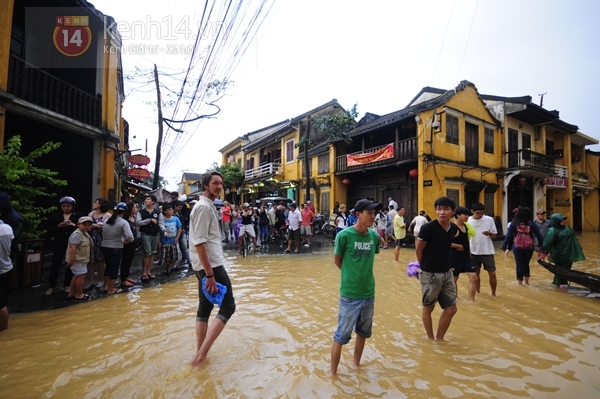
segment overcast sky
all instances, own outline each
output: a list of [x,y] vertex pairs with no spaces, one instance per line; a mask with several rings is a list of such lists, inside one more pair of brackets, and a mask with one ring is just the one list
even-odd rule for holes
[[[480,93],[504,96],[531,96],[538,105],[541,93],[545,93],[543,107],[560,111],[560,118],[579,127],[584,134],[600,139],[600,131],[594,120],[598,113],[595,95],[600,87],[598,67],[600,59],[600,0],[510,0],[494,1],[484,0],[354,1],[278,0],[248,51],[235,69],[231,78],[236,83],[219,103],[222,110],[217,119],[204,120],[194,128],[194,135],[186,146],[161,174],[169,181],[169,188],[175,188],[183,170],[202,173],[214,162],[221,162],[218,150],[239,136],[305,112],[335,98],[347,109],[357,102],[360,115],[369,112],[381,115],[401,109],[426,85],[451,90],[463,79],[475,84]],[[159,21],[170,15],[177,22],[185,15],[197,20],[205,3],[197,0],[126,1],[120,0],[91,0],[99,10],[123,23],[149,18]],[[124,116],[130,124],[131,148],[144,148],[148,139],[148,154],[154,162],[158,129],[155,107],[145,103],[156,99],[156,92],[130,92],[125,102]],[[123,55],[124,70],[149,69],[156,62],[160,70],[185,70],[189,58],[162,53],[155,56]],[[124,40],[124,44],[141,42],[137,40]],[[223,55],[224,62],[232,57]]]

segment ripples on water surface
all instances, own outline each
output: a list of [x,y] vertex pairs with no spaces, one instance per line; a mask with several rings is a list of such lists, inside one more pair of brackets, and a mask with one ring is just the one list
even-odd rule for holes
[[[600,322],[598,298],[587,298],[575,289],[566,294],[550,284],[551,274],[532,261],[531,287],[519,287],[515,280],[514,259],[497,254],[499,297],[490,297],[487,273],[482,274],[482,292],[473,304],[461,299],[445,342],[438,343],[426,340],[420,317],[420,286],[417,280],[406,277],[406,263],[415,259],[413,249],[402,249],[400,263],[393,262],[393,250],[386,250],[376,257],[376,304],[373,337],[367,340],[360,370],[351,367],[353,341],[343,349],[338,378],[329,378],[329,350],[337,320],[339,272],[333,263],[332,246],[313,254],[251,256],[245,259],[233,258],[229,270],[239,308],[209,354],[207,364],[195,370],[188,366],[195,349],[194,323],[197,304],[197,283],[194,276],[179,282],[52,311],[12,315],[9,330],[0,334],[0,397],[5,398],[280,398],[344,398],[351,397],[414,398],[496,397],[501,398],[600,398]],[[589,261],[574,268],[600,274],[599,234],[587,233],[580,238]],[[459,279],[459,293],[466,298],[467,277]],[[434,313],[436,323],[440,312],[438,307]]]

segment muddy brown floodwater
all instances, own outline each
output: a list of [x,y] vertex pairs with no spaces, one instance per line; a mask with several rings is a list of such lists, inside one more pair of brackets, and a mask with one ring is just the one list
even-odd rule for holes
[[[197,283],[194,276],[178,282],[56,310],[12,315],[9,329],[0,334],[0,398],[260,398],[478,398],[600,398],[600,298],[586,297],[583,289],[572,288],[566,293],[551,285],[552,275],[532,260],[531,286],[517,286],[513,257],[505,258],[497,248],[498,277],[498,297],[491,297],[486,272],[482,279],[482,291],[473,304],[462,299],[444,343],[426,340],[420,317],[420,283],[406,276],[406,263],[415,259],[413,248],[402,248],[400,263],[393,262],[393,250],[384,250],[376,259],[376,306],[372,339],[367,340],[361,367],[355,370],[350,362],[354,339],[344,348],[337,378],[329,377],[329,352],[338,309],[339,272],[333,263],[332,247],[328,244],[311,254],[250,256],[244,260],[229,251],[229,271],[237,300],[238,310],[210,352],[207,364],[194,369],[189,366],[195,347],[194,324],[197,305]],[[600,274],[600,233],[584,233],[580,238],[588,261],[574,265],[579,270]],[[467,277],[458,279],[460,298],[466,298]],[[436,322],[440,311],[437,307],[434,313]]]

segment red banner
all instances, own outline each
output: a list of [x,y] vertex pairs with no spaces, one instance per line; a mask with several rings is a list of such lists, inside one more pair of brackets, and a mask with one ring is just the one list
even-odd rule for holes
[[147,178],[150,177],[151,173],[149,170],[141,168],[133,168],[128,170],[128,175],[131,177],[142,180]]
[[139,165],[143,166],[144,165],[148,165],[151,161],[149,157],[139,154],[135,154],[137,155],[131,155],[128,159],[129,163],[135,165]]
[[354,166],[376,162],[395,157],[394,156],[394,144],[390,144],[372,153],[357,155],[347,155],[347,166]]

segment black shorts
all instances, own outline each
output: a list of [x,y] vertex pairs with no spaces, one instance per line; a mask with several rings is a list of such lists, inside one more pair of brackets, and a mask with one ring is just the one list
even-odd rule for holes
[[295,230],[289,229],[289,236],[288,236],[290,241],[296,241],[298,244],[300,241],[300,228],[299,228]]
[[7,306],[9,293],[10,289],[10,277],[14,269],[12,269],[7,272],[0,275],[0,309],[1,309]]
[[[213,267],[212,271],[215,281],[227,287],[227,291],[222,302],[218,313],[216,317],[226,323],[236,310],[236,306],[231,284],[228,274],[223,266]],[[202,280],[206,275],[204,269],[195,272],[198,279],[199,305],[196,319],[197,321],[208,322],[209,317],[215,305],[206,298],[201,288]]]

